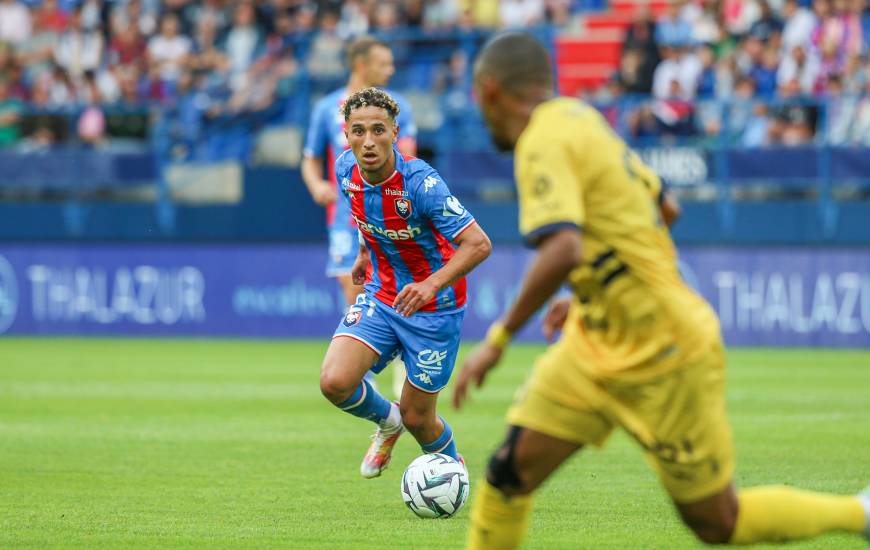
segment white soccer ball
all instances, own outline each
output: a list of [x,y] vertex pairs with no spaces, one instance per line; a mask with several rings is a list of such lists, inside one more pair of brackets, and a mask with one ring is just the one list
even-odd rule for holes
[[401,487],[402,496],[405,503],[419,518],[447,518],[453,516],[466,502],[470,487],[467,470],[462,464],[449,456],[437,452],[418,457],[407,467],[402,478]]

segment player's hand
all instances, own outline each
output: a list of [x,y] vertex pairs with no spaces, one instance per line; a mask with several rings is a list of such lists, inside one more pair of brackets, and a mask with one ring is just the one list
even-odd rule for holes
[[312,198],[319,206],[326,206],[336,201],[337,199],[337,191],[334,185],[327,181],[322,181],[319,185],[315,186],[312,191]]
[[363,285],[365,282],[366,273],[369,263],[369,257],[361,254],[357,256],[357,257],[352,267],[351,273],[353,285]]
[[397,296],[393,303],[392,307],[395,308],[398,314],[406,317],[410,316],[432,300],[436,295],[438,289],[436,285],[426,280],[409,284],[405,286]]
[[542,330],[546,340],[552,342],[556,332],[562,329],[567,317],[571,302],[571,297],[565,297],[552,300],[544,317],[542,323]]
[[483,342],[474,349],[471,354],[465,361],[459,374],[457,383],[454,389],[453,402],[454,408],[459,409],[466,400],[470,384],[474,383],[476,389],[481,387],[489,371],[497,365],[503,353],[502,349],[487,343]]

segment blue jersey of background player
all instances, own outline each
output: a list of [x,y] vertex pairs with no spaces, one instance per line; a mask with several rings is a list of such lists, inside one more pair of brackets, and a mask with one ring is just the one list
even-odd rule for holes
[[[352,415],[373,421],[379,426],[359,471],[366,478],[377,477],[388,464],[394,444],[405,428],[413,434],[425,453],[440,452],[460,460],[449,424],[435,413],[438,393],[447,383],[455,362],[465,301],[465,275],[488,256],[491,250],[489,239],[432,168],[422,160],[402,156],[394,146],[398,139],[396,119],[401,110],[389,94],[375,88],[367,88],[350,96],[342,109],[350,148],[336,161],[336,173],[363,239],[352,272],[355,283],[366,283],[364,292],[341,320],[324,359],[321,376],[321,392],[335,405]],[[396,354],[402,354],[408,372],[399,403],[390,403],[362,378],[369,369],[379,370]]]
[[[371,37],[361,37],[349,45],[347,56],[351,73],[347,86],[329,94],[318,101],[312,114],[306,139],[302,167],[303,180],[316,203],[326,208],[329,247],[326,274],[338,280],[347,304],[351,304],[362,289],[353,284],[350,272],[357,253],[357,234],[356,227],[345,201],[338,200],[338,190],[334,172],[334,161],[348,148],[344,130],[345,122],[339,108],[350,94],[364,88],[385,86],[394,72],[392,52],[386,44]],[[399,128],[399,149],[403,154],[414,155],[416,151],[416,128],[412,120],[410,108],[398,96],[392,95],[400,105],[401,113],[397,121]],[[324,178],[324,164],[328,173]]]

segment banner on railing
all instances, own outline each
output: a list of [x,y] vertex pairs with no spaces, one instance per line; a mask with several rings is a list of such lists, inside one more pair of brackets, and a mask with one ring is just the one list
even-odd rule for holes
[[[117,245],[0,245],[0,332],[9,334],[288,337],[329,338],[342,316],[342,300],[334,281],[324,277],[325,250],[319,246]],[[741,345],[870,347],[870,250],[790,249],[740,249],[688,249],[682,253],[681,267],[687,281],[700,291],[718,312],[727,343]],[[481,338],[490,322],[499,317],[516,293],[529,253],[519,248],[501,247],[471,276],[469,302],[463,331],[465,338]],[[523,332],[522,339],[540,340],[540,327],[535,323]]]

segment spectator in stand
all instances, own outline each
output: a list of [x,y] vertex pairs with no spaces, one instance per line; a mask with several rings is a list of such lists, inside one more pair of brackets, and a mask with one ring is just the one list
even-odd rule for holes
[[[43,73],[50,72],[53,66],[54,47],[58,40],[59,32],[54,24],[58,21],[45,11],[51,0],[47,0],[34,18],[32,33],[28,39],[20,43],[16,49],[17,59],[25,71],[24,80],[31,86]],[[66,23],[66,17],[64,17],[64,26]]]
[[682,17],[681,12],[682,3],[678,2],[672,2],[668,4],[664,13],[657,22],[655,32],[655,39],[658,44],[671,46],[689,44],[692,40],[692,28],[688,21]]
[[845,68],[845,57],[841,48],[834,41],[822,43],[820,50],[817,54],[818,58],[818,65],[819,69],[813,89],[813,93],[820,95],[824,93],[827,89],[828,81],[832,78],[837,78],[841,75]]
[[423,0],[406,0],[402,3],[401,18],[405,26],[415,31],[419,31],[423,27],[424,11],[424,4]]
[[33,14],[33,19],[34,25],[44,31],[52,31],[57,35],[64,32],[68,26],[69,20],[68,14],[59,8],[56,0],[42,0],[41,4],[38,6]]
[[703,44],[715,44],[719,42],[724,38],[722,26],[719,21],[720,17],[719,6],[718,0],[703,0],[701,11],[696,20],[692,25],[692,39],[694,43]]
[[753,117],[753,110],[756,103],[755,99],[756,91],[755,82],[751,77],[744,75],[739,75],[735,83],[733,96],[728,107],[723,113],[723,123],[727,129],[727,136],[730,142],[739,142],[743,137]]
[[147,51],[148,69],[153,81],[159,80],[169,84],[177,80],[192,50],[192,45],[190,39],[179,34],[179,22],[176,14],[168,13],[161,18],[160,25],[160,34],[152,37],[148,42]]
[[0,42],[6,42],[17,45],[23,42],[29,38],[31,30],[31,15],[27,6],[14,0],[0,0]]
[[546,20],[549,24],[561,29],[567,27],[571,22],[571,4],[570,0],[548,0],[545,5],[546,9]]
[[866,7],[865,0],[845,0],[849,3],[843,15],[844,22],[846,29],[846,52],[847,56],[861,55],[860,54],[864,45],[864,37],[862,21],[863,13]]
[[[353,37],[362,35],[367,33],[369,28],[369,20],[366,8],[363,4],[363,0],[349,0],[344,2],[341,8],[338,26],[338,34],[344,40],[348,40]],[[434,3],[428,6],[434,6]]]
[[809,56],[804,46],[797,46],[781,61],[777,74],[777,83],[780,94],[789,95],[812,95],[820,70],[818,60],[815,56]]
[[779,17],[774,13],[768,0],[759,0],[760,12],[760,16],[750,27],[748,34],[756,37],[763,42],[766,43],[771,40],[774,35],[781,35],[783,30],[783,23]]
[[637,11],[633,20],[627,31],[623,44],[623,58],[620,64],[620,81],[628,93],[648,94],[652,91],[653,76],[661,58],[655,36],[655,25],[650,10],[642,7]]
[[535,26],[541,24],[544,20],[545,12],[543,0],[503,0],[499,2],[499,17],[500,25],[505,28],[525,28]]
[[870,77],[870,66],[866,67],[863,64],[863,60],[861,55],[855,55],[847,57],[842,77],[843,90],[844,94],[851,96],[861,94],[865,87]]
[[71,12],[69,29],[60,36],[54,54],[56,63],[65,70],[74,82],[79,81],[86,71],[94,71],[99,68],[103,60],[104,39],[101,33],[95,30],[85,30],[81,15],[81,8],[77,7]]
[[624,92],[631,94],[649,94],[652,87],[652,74],[647,70],[645,58],[639,49],[629,49],[623,51],[620,61],[617,76],[617,80]]
[[126,3],[122,2],[115,3],[110,16],[110,28],[127,28],[128,25],[134,25],[138,27],[140,34],[144,37],[150,37],[156,31],[157,25],[156,13],[152,11],[144,11],[140,0],[128,0]]
[[239,90],[246,85],[247,72],[254,60],[263,52],[265,45],[265,36],[263,30],[256,25],[256,13],[252,2],[245,1],[236,6],[233,19],[233,25],[227,34],[222,44],[222,50],[229,61],[229,85],[232,90]]
[[813,12],[801,6],[798,0],[785,0],[782,11],[783,19],[782,46],[782,53],[786,54],[792,51],[797,46],[805,47],[809,44],[817,21]]
[[771,98],[775,95],[777,88],[777,75],[779,67],[779,55],[776,48],[772,47],[768,47],[763,50],[760,61],[750,69],[749,74],[756,83],[758,96],[767,98]]
[[125,65],[129,65],[144,66],[146,57],[146,50],[147,46],[145,40],[139,32],[139,27],[134,24],[128,23],[125,27],[118,26],[112,30],[108,54],[108,61],[110,65],[120,64]]
[[696,90],[697,97],[701,99],[710,99],[716,96],[716,67],[717,69],[715,54],[711,46],[705,44],[700,46],[697,51],[698,58],[701,65],[701,69]]
[[329,81],[343,78],[345,70],[343,62],[344,43],[338,32],[338,14],[331,12],[325,12],[321,18],[319,31],[311,44],[307,60],[308,72],[314,77]]
[[761,17],[761,10],[756,0],[723,0],[722,10],[724,27],[726,32],[733,36],[742,36],[746,34],[754,23]]
[[396,4],[392,2],[382,2],[375,5],[371,19],[371,27],[374,32],[389,32],[397,29],[400,25],[399,10]]
[[746,122],[744,130],[739,139],[739,144],[744,147],[760,147],[769,143],[769,136],[771,123],[769,115],[769,109],[767,104],[763,102],[755,102],[752,106],[751,114]]
[[460,6],[460,17],[467,18],[468,22],[473,26],[487,29],[491,29],[497,27],[500,21],[499,6],[498,0],[459,0]]
[[851,129],[850,138],[852,144],[864,146],[870,146],[870,81],[868,81],[862,97],[857,107],[857,113],[853,125]]
[[693,103],[686,99],[690,94],[682,85],[678,79],[673,79],[670,83],[668,96],[652,103],[652,113],[659,127],[659,134],[665,137],[693,137],[697,132],[695,121],[695,112]]
[[20,138],[19,122],[23,112],[24,106],[21,100],[10,95],[10,88],[8,80],[4,76],[0,76],[0,148],[8,147],[15,144]]
[[229,22],[229,18],[223,0],[204,0],[192,6],[188,12],[188,16],[191,26],[191,34],[195,33],[202,25],[207,24],[216,29],[224,28]]
[[460,9],[458,0],[431,0],[425,4],[424,13],[424,28],[432,30],[449,28],[455,25],[459,19]]
[[652,95],[657,98],[662,99],[668,97],[671,92],[671,82],[675,80],[679,80],[680,73],[679,54],[678,50],[671,45],[663,45],[660,50],[662,54],[662,60],[657,66],[653,75]]
[[204,18],[199,21],[191,53],[187,65],[191,70],[202,73],[207,73],[213,82],[225,83],[229,69],[229,61],[222,51],[217,46],[218,29],[213,18]]
[[[81,28],[87,31],[102,31],[105,27],[103,19],[103,4],[102,0],[83,0],[79,6],[81,10]],[[107,38],[104,35],[104,40]]]
[[784,125],[780,139],[780,144],[788,146],[796,146],[805,145],[812,142],[815,131],[815,109],[811,107],[793,105],[786,108],[783,113]]
[[844,90],[842,80],[838,75],[832,75],[828,80],[825,94],[827,127],[825,129],[827,142],[833,145],[842,145],[848,143],[850,139],[851,128],[857,116],[858,102],[855,97],[844,96]]

